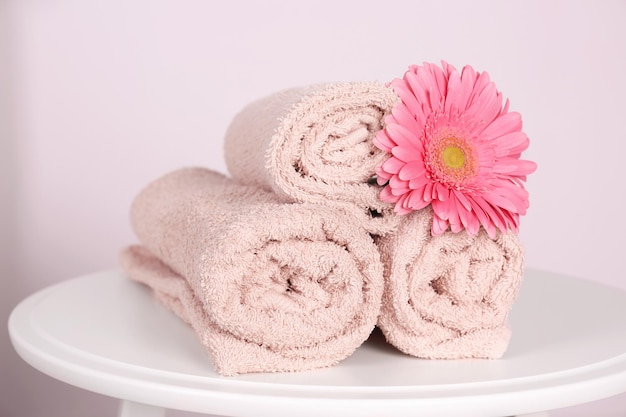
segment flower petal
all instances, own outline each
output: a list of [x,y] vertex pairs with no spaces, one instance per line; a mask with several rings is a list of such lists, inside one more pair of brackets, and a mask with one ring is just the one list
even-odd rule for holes
[[483,222],[483,226],[495,225],[498,229],[502,230],[506,230],[506,224],[505,220],[501,216],[499,210],[495,207],[491,205],[486,201],[482,198],[478,197],[474,197],[474,201],[482,208],[488,219],[488,224],[486,225]]
[[489,219],[489,218],[485,212],[478,203],[474,200],[470,200],[472,207],[472,211],[476,216],[478,220],[487,232],[490,237],[494,238],[495,236],[496,229],[493,223]]
[[451,191],[464,208],[468,211],[471,211],[472,207],[472,206],[469,200],[465,195],[464,193],[458,190],[454,189],[451,190]]
[[[509,182],[502,186],[491,190],[484,194],[485,198],[489,201],[513,213],[521,214],[525,214],[526,210],[529,206],[528,201],[528,192],[524,189],[517,186],[510,182]],[[506,205],[499,204],[498,197],[493,198],[496,195],[505,200],[515,208],[511,209]]]
[[409,181],[416,178],[424,176],[426,172],[426,168],[423,161],[413,161],[409,162],[401,168],[398,174],[399,178],[403,180],[407,180]]
[[529,143],[529,139],[523,132],[519,131],[515,131],[501,136],[493,143],[494,150],[496,155],[518,155],[528,148]]
[[388,173],[393,174],[397,174],[400,170],[405,164],[406,163],[394,157],[391,157],[382,164],[382,169]]
[[414,114],[418,113],[422,113],[421,105],[418,101],[416,97],[404,80],[396,79],[390,83],[394,91],[398,96],[401,100],[404,105],[407,106],[408,110]]
[[438,199],[440,201],[447,201],[450,195],[450,189],[439,182],[438,181],[435,185],[434,192],[434,198]]
[[392,114],[395,119],[395,123],[404,126],[408,130],[414,133],[416,137],[419,137],[424,129],[426,123],[426,119],[422,111],[418,112],[420,114],[412,114],[407,107],[407,106],[401,103],[392,108]]
[[389,182],[389,186],[394,189],[408,189],[408,187],[409,183],[407,181],[399,179],[398,175],[394,175],[390,178]]
[[429,86],[428,92],[430,107],[432,110],[440,109],[444,103],[445,98],[448,90],[448,81],[441,68],[435,65],[425,65],[423,70],[428,74]]
[[420,189],[412,190],[408,195],[406,203],[407,206],[414,210],[420,210],[428,206],[431,202],[431,200],[425,198],[423,193],[424,189]]
[[433,194],[434,185],[432,182],[428,182],[424,187],[423,197],[424,201],[431,201],[434,199]]
[[537,166],[534,162],[526,160],[512,159],[506,158],[508,159],[499,160],[497,164],[495,164],[493,168],[493,172],[500,174],[515,175],[526,175],[531,173],[535,171]]
[[461,224],[458,214],[458,211],[454,199],[450,199],[445,201],[433,200],[431,204],[433,211],[439,218],[447,220],[451,224]]
[[379,165],[375,167],[375,172],[377,176],[377,184],[383,186],[381,185],[385,185],[388,182],[392,175],[388,173],[383,169],[381,165]]
[[388,186],[383,188],[379,194],[379,199],[383,201],[383,202],[392,203],[398,201],[398,197],[393,195],[391,192],[391,187]]
[[472,94],[469,100],[469,105],[472,105],[483,91],[491,82],[489,75],[486,71],[483,71],[481,74],[475,73],[475,77]]
[[433,109],[430,105],[429,94],[430,89],[428,83],[424,80],[422,76],[424,72],[419,70],[419,73],[408,72],[405,74],[405,78],[418,103],[420,103],[420,107],[424,113],[427,118],[429,116]]
[[522,126],[521,117],[517,112],[511,112],[499,116],[495,119],[480,134],[482,140],[493,140],[497,138],[516,131],[520,131]]
[[437,215],[433,216],[433,221],[432,225],[431,232],[434,236],[438,236],[443,235],[443,234],[448,228],[448,223],[446,220],[442,219],[441,220]]
[[410,188],[405,186],[393,187],[390,186],[391,191],[390,191],[393,195],[398,197],[399,198],[405,194],[410,192],[411,190]]
[[413,189],[423,188],[426,184],[431,182],[431,179],[426,176],[419,176],[412,178],[409,182],[409,186],[412,190]]
[[414,211],[409,208],[405,207],[405,202],[407,197],[406,193],[405,195],[403,195],[401,199],[399,199],[394,208],[394,210],[397,214],[401,215],[405,215],[410,213]]
[[448,84],[448,93],[446,97],[445,107],[445,111],[450,112],[463,112],[468,106],[468,101],[471,95],[474,84],[473,74],[465,67],[463,70],[462,74],[455,72],[451,74]]
[[404,162],[405,164],[416,160],[422,160],[419,158],[419,154],[412,149],[408,148],[405,146],[397,146],[392,149],[392,155],[398,159]]
[[[492,206],[497,206],[508,211],[513,212],[518,212],[518,206],[509,199],[505,198],[501,194],[497,192],[499,190],[491,190],[483,194],[484,199]],[[513,194],[509,194],[510,197]]]
[[494,84],[490,82],[478,96],[467,111],[467,115],[480,124],[486,126],[490,125],[500,114],[502,107],[502,97],[498,93]]
[[413,132],[409,130],[405,127],[401,125],[397,124],[391,124],[386,127],[387,133],[392,140],[398,145],[409,149],[413,149],[416,153],[423,152],[423,147],[421,139],[416,135],[422,132]]
[[478,219],[475,214],[471,210],[467,210],[461,205],[456,204],[458,209],[457,211],[461,222],[466,229],[469,234],[473,235],[477,234],[480,227],[480,223]]
[[396,144],[388,135],[385,130],[379,130],[373,140],[373,144],[380,149],[387,152],[391,152],[391,150]]

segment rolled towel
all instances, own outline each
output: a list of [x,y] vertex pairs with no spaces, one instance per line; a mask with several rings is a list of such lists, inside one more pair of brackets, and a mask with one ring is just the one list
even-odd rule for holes
[[363,226],[373,234],[382,234],[394,229],[400,220],[393,212],[393,206],[378,199],[380,188],[373,179],[376,166],[389,156],[372,144],[372,139],[381,128],[383,119],[399,99],[390,89],[373,81],[316,85],[286,90],[251,103],[235,116],[226,133],[224,147],[226,164],[230,173],[237,182],[255,185],[274,192],[284,201],[343,204],[352,210]]
[[498,234],[497,239],[491,239],[482,228],[474,237],[464,231],[457,233],[448,232],[436,237],[431,235],[432,213],[431,209],[423,209],[407,216],[395,234],[378,239],[378,243],[385,268],[385,290],[378,324],[389,343],[408,354],[422,358],[435,359],[478,358],[499,358],[504,354],[508,346],[511,334],[506,318],[517,296],[522,277],[523,263],[523,253],[516,234]]
[[297,371],[333,365],[348,356],[367,339],[377,321],[383,289],[382,264],[369,232],[357,226],[348,213],[340,211],[325,212],[314,204],[286,204],[278,201],[275,195],[250,186],[237,185],[223,175],[199,167],[174,171],[149,185],[135,198],[131,208],[131,224],[142,245],[126,248],[121,255],[121,263],[131,279],[142,282],[155,290],[159,299],[174,312],[190,323],[207,349],[218,372],[224,375],[252,372]]

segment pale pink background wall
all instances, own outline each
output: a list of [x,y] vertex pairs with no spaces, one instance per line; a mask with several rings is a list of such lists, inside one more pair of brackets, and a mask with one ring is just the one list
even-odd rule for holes
[[[624,160],[626,153],[626,1],[415,1],[271,1],[145,0],[123,1],[55,0],[0,0],[0,313],[5,323],[11,308],[28,293],[79,274],[115,267],[118,248],[134,240],[127,223],[127,209],[135,193],[152,178],[182,166],[203,165],[225,172],[221,139],[232,116],[250,100],[286,87],[326,81],[355,80],[388,80],[403,73],[409,64],[444,59],[458,66],[468,63],[489,73],[522,116],[532,145],[526,156],[539,162],[539,170],[530,178],[531,208],[521,225],[529,266],[558,271],[626,289],[623,251],[626,246]],[[60,384],[29,368],[14,354],[5,331],[0,334],[0,416],[102,416],[115,414],[115,401]],[[626,416],[626,396],[560,412],[556,415]]]

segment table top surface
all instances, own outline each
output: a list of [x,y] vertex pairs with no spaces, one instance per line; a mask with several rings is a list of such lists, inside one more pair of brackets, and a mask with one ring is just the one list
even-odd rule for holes
[[525,275],[520,295],[510,316],[513,337],[506,355],[500,360],[423,360],[404,355],[388,344],[377,330],[355,353],[334,367],[307,372],[250,374],[233,377],[221,377],[216,372],[192,329],[156,302],[147,288],[128,280],[121,271],[104,271],[69,280],[42,290],[25,299],[14,309],[9,320],[9,330],[15,349],[25,361],[46,374],[70,384],[113,397],[169,408],[220,415],[318,416],[322,413],[346,416],[432,416],[490,416],[520,414],[563,407],[600,399],[626,391],[626,293],[580,279],[529,269]]

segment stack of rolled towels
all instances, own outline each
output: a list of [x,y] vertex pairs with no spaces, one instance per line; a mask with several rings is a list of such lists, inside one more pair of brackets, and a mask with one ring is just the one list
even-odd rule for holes
[[450,230],[434,235],[431,228],[436,215],[431,206],[400,215],[393,204],[380,198],[383,186],[375,175],[391,154],[374,143],[402,99],[398,89],[376,82],[352,82],[308,86],[278,92],[248,105],[233,119],[223,141],[229,176],[201,167],[185,168],[167,174],[147,185],[135,198],[131,207],[131,225],[140,243],[124,248],[119,259],[128,277],[149,287],[160,302],[192,327],[220,375],[260,372],[302,371],[335,365],[355,352],[378,325],[389,343],[408,355],[426,359],[499,358],[506,352],[511,333],[506,319],[517,295],[523,273],[523,252],[515,230],[489,233],[482,227],[476,232]]

